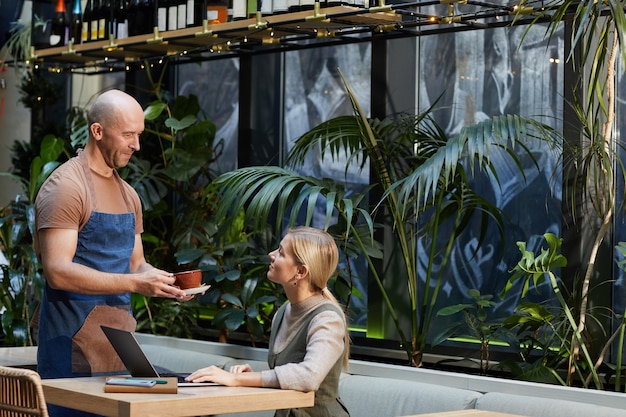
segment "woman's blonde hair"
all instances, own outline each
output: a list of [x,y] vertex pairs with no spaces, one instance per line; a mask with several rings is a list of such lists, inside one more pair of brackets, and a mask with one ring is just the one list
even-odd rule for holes
[[[295,259],[296,263],[308,266],[309,276],[309,284],[315,289],[321,291],[324,296],[332,301],[343,309],[334,296],[327,287],[328,280],[335,274],[338,264],[338,248],[332,236],[325,231],[311,227],[305,226],[299,226],[288,229],[286,234],[289,238],[292,253]],[[346,325],[345,347],[343,365],[347,369],[349,356],[349,346],[350,342],[346,316],[344,314],[344,321]]]

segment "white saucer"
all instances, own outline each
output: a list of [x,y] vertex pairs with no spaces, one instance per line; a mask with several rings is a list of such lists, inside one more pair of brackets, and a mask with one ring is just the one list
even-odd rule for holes
[[206,291],[210,288],[210,285],[206,284],[201,285],[201,286],[184,290],[187,296],[188,295],[192,295],[200,293],[204,293]]

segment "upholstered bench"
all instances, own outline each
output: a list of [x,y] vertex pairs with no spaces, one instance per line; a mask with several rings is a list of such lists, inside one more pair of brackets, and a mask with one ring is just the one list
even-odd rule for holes
[[[626,417],[626,394],[587,389],[573,388],[418,368],[355,360],[351,360],[349,369],[342,374],[339,387],[340,396],[353,417],[393,417],[469,409],[478,409],[534,417]],[[138,339],[151,361],[159,367],[179,372],[190,372],[205,366],[216,365],[226,369],[235,364],[248,363],[256,370],[267,369],[267,350],[220,343],[137,334]],[[241,417],[273,417],[274,411],[230,414]]]

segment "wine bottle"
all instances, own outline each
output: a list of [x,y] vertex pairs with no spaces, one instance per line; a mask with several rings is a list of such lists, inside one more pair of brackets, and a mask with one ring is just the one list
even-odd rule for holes
[[129,37],[128,28],[128,0],[117,0],[116,4],[115,21],[115,37],[118,39],[123,39]]
[[299,6],[300,10],[313,10],[314,8],[314,6],[315,0],[299,0]]
[[227,21],[229,22],[234,20],[233,17],[233,0],[226,0],[227,2]]
[[127,29],[129,36],[136,36],[142,34],[142,31],[145,26],[145,22],[141,22],[141,17],[140,0],[129,0],[128,7],[128,20],[129,24]]
[[80,0],[75,0],[72,9],[71,22],[70,39],[74,45],[82,43],[82,9]]
[[209,24],[214,24],[223,23],[228,21],[228,8],[227,3],[223,0],[207,0],[207,8],[206,17]]
[[92,14],[92,0],[87,0],[85,8],[82,19],[82,24],[81,43],[85,43],[90,41],[91,24]]
[[282,14],[287,12],[288,10],[288,5],[287,0],[272,0],[272,13],[275,14]]
[[183,29],[186,27],[187,13],[187,0],[178,0],[177,3],[177,16],[176,29]]
[[234,21],[238,20],[242,20],[247,18],[247,0],[233,0],[232,3],[233,4],[232,9],[232,18]]
[[98,32],[99,12],[100,0],[92,0],[92,9],[90,17],[90,41],[94,41],[98,40]]
[[273,13],[273,0],[260,0],[261,2],[261,7],[260,9],[263,16],[272,15]]
[[70,27],[65,4],[65,0],[57,0],[54,17],[52,21],[51,26],[49,41],[50,46],[63,46],[67,45],[69,38],[69,33]]
[[114,26],[113,17],[115,11],[115,7],[113,7],[112,2],[116,0],[102,0],[100,3],[100,18],[98,21],[98,40],[109,39],[109,35],[115,35],[115,29],[112,27]]
[[138,5],[135,0],[128,0],[128,4],[127,19],[129,23],[127,27],[128,36],[134,36],[139,34],[139,31],[137,17],[138,16],[137,11]]
[[177,29],[177,17],[178,7],[177,0],[168,0],[167,3],[167,30],[169,31]]
[[257,0],[247,0],[247,14],[248,18],[255,18],[258,8]]
[[300,11],[300,5],[299,7],[300,1],[298,0],[287,0],[287,4],[288,12],[291,13],[297,12]]
[[129,36],[134,36],[152,33],[154,26],[158,26],[157,11],[157,5],[154,0],[130,0],[128,11],[128,23],[129,21],[128,30]]
[[187,0],[186,13],[186,27],[201,26],[203,17],[202,11],[204,0]]
[[108,39],[110,31],[110,20],[111,22],[110,13],[111,13],[110,0],[100,0],[99,6],[98,19],[98,40]]
[[169,2],[166,0],[158,0],[157,13],[157,25],[159,32],[163,32],[168,30],[168,8]]
[[143,2],[145,9],[146,16],[149,14],[148,19],[146,25],[149,29],[149,31],[151,34],[158,24],[158,5],[160,0],[140,0]]

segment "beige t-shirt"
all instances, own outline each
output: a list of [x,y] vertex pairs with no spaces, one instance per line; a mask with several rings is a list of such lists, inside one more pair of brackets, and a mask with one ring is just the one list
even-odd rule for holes
[[[88,188],[88,181],[82,164],[86,163],[86,159],[74,157],[57,168],[44,183],[37,195],[35,205],[35,211],[36,231],[46,228],[53,228],[74,229],[80,232],[90,218],[92,211],[119,214],[129,212],[126,201],[135,215],[135,233],[143,233],[143,227],[141,203],[137,193],[129,184],[119,178],[119,174],[114,169],[112,177],[105,177],[91,170],[91,178],[95,192],[95,202]],[[35,245],[38,250],[37,243],[35,238]]]

